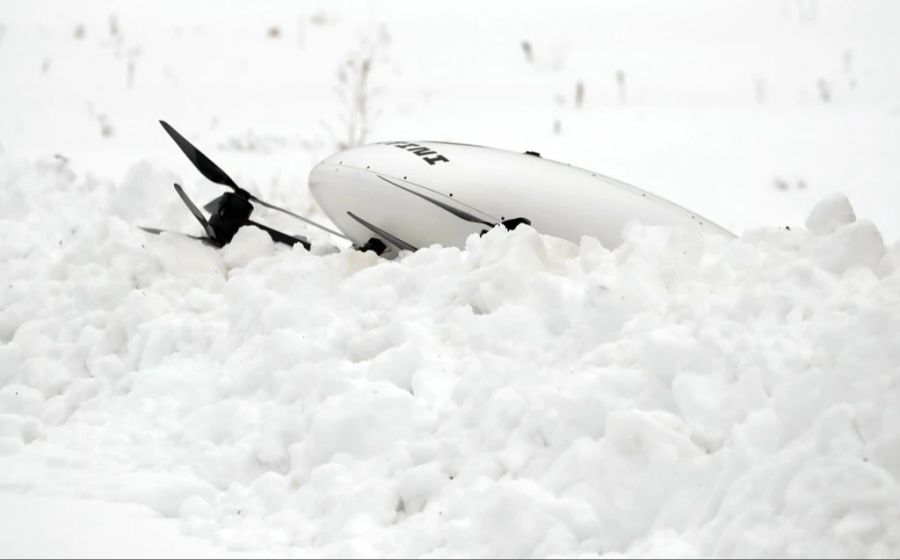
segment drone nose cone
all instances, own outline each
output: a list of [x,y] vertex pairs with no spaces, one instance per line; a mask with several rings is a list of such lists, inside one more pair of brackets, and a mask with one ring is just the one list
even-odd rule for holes
[[341,209],[348,203],[346,189],[353,184],[353,179],[347,175],[351,168],[342,166],[339,160],[331,156],[317,164],[311,169],[308,179],[308,189],[318,205],[335,224],[341,227],[342,220],[346,219]]
[[318,199],[318,194],[323,187],[328,183],[329,170],[332,174],[336,172],[336,166],[326,160],[315,165],[310,172],[308,181],[309,189],[313,196]]

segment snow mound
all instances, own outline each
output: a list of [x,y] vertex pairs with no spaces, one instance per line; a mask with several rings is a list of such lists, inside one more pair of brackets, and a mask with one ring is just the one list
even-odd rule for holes
[[[873,224],[856,220],[846,199],[828,199],[814,209],[806,231],[758,230],[735,241],[654,227],[631,227],[622,246],[611,252],[589,237],[577,245],[524,228],[471,237],[465,250],[429,247],[390,262],[348,250],[319,255],[273,245],[257,232],[243,232],[222,252],[176,235],[149,236],[121,219],[139,204],[144,204],[149,164],[133,172],[121,186],[75,176],[62,161],[23,163],[0,158],[0,483],[5,488],[148,504],[166,516],[180,516],[185,531],[234,548],[320,556],[860,556],[900,556],[900,343],[900,247],[887,248]],[[165,216],[166,201],[146,209],[149,215]]]
[[855,213],[848,198],[842,194],[836,194],[823,199],[815,206],[806,221],[806,226],[809,231],[818,234],[827,234],[832,233],[841,226],[852,223],[856,221]]

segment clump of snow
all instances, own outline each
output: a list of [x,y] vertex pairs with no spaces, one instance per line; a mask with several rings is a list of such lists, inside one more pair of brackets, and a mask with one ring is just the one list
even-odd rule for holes
[[841,228],[817,242],[817,258],[827,270],[838,273],[844,272],[857,268],[865,268],[873,270],[878,266],[886,251],[881,235],[877,228],[870,221],[860,221],[848,225]]
[[389,262],[354,250],[310,252],[273,245],[261,231],[244,230],[221,252],[179,235],[150,236],[107,211],[119,188],[136,188],[153,169],[137,166],[124,186],[78,178],[61,162],[22,163],[0,158],[1,193],[20,210],[0,215],[0,302],[0,485],[147,504],[165,515],[180,517],[184,531],[234,548],[320,556],[890,556],[900,555],[900,345],[900,246],[886,247],[874,225],[848,218],[848,203],[827,201],[815,209],[806,230],[762,229],[733,240],[635,224],[613,252],[588,237],[576,245],[526,228],[471,236],[465,249],[429,247]]
[[[162,224],[163,216],[158,213],[154,215],[153,211],[160,207],[158,203],[161,193],[167,188],[171,189],[174,183],[178,183],[180,179],[170,171],[160,167],[148,161],[142,161],[131,166],[109,200],[109,213],[130,222],[144,220],[152,224]],[[173,204],[167,205],[170,210],[184,210],[175,206],[175,200],[171,200]]]
[[807,230],[821,237],[816,243],[816,256],[824,268],[836,273],[844,272],[857,267],[874,269],[885,255],[886,251],[881,234],[869,220],[857,220],[852,206],[846,195],[838,194],[823,199],[813,208],[806,221]]
[[230,268],[239,268],[248,265],[256,258],[270,256],[275,253],[275,247],[267,233],[257,228],[246,227],[239,230],[230,243],[222,249],[222,262]]
[[822,235],[832,233],[841,226],[852,223],[856,221],[856,215],[847,197],[842,194],[835,194],[821,200],[816,204],[806,221],[806,226],[811,232]]

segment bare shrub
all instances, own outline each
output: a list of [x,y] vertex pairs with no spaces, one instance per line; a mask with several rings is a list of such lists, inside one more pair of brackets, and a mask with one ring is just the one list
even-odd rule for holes
[[574,105],[576,109],[580,109],[583,107],[585,96],[585,86],[583,81],[580,80],[576,83],[574,101]]
[[624,70],[620,69],[616,71],[615,78],[617,86],[619,101],[623,105],[627,103],[626,76]]
[[383,25],[378,30],[376,39],[363,40],[361,48],[350,54],[338,67],[338,81],[336,92],[341,102],[343,109],[340,119],[340,127],[338,147],[344,149],[365,144],[379,112],[373,107],[378,91],[373,82],[373,73],[383,62],[383,50],[390,42],[390,37]]
[[530,64],[534,62],[534,55],[533,48],[530,42],[524,39],[521,43],[521,47],[525,56],[527,62]]

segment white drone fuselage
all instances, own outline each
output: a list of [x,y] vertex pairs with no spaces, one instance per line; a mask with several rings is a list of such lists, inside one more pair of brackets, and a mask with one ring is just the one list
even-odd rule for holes
[[387,142],[360,146],[335,153],[315,166],[309,175],[309,188],[319,205],[338,228],[359,247],[373,236],[373,231],[351,216],[349,212],[416,247],[423,247],[434,244],[463,247],[468,236],[486,229],[485,225],[464,219],[433,201],[493,224],[517,217],[526,217],[537,231],[577,242],[584,236],[596,237],[605,247],[613,248],[622,243],[624,226],[633,219],[647,224],[693,228],[716,234],[731,236],[729,232],[696,213],[646,191],[600,174],[543,158],[533,152],[521,153],[474,145],[440,142],[417,141],[413,142]]

